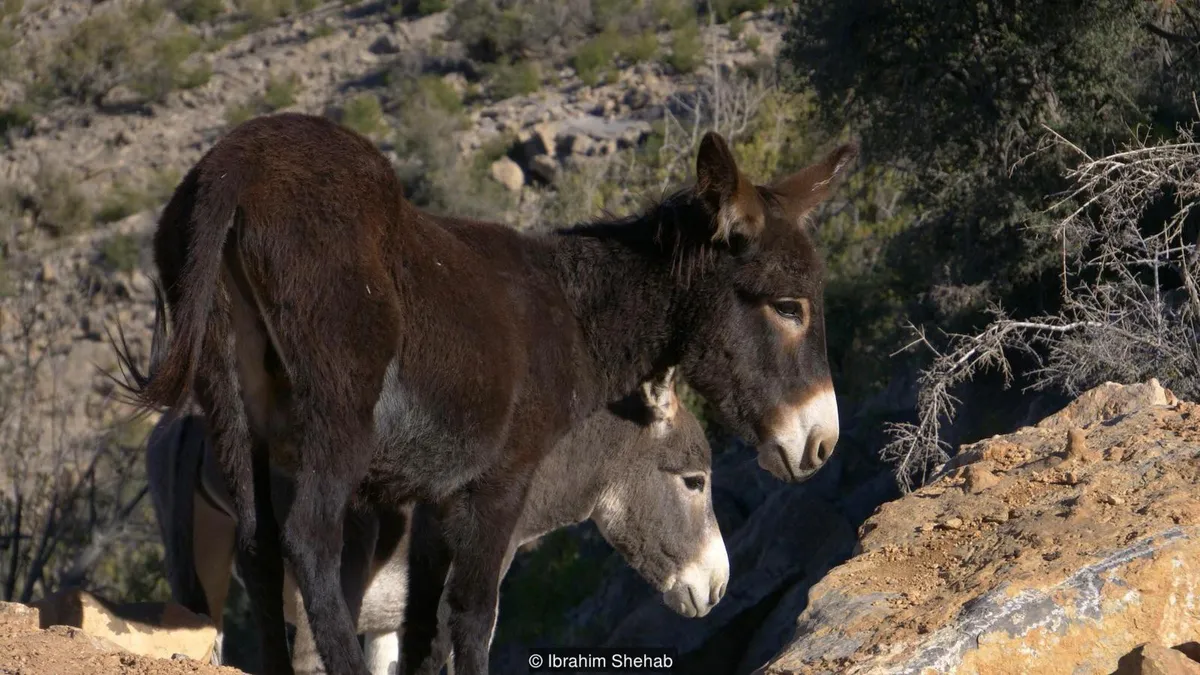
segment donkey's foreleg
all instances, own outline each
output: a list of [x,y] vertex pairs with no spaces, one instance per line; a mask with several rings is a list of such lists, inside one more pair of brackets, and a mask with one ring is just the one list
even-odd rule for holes
[[489,652],[497,618],[500,579],[510,543],[523,504],[527,478],[517,473],[498,480],[487,480],[488,485],[475,485],[454,498],[444,518],[446,539],[454,556],[446,590],[454,671],[457,675],[488,675]]
[[405,609],[403,639],[403,672],[407,675],[438,675],[449,654],[448,638],[443,626],[439,624],[439,611],[451,562],[451,552],[443,535],[442,525],[432,505],[419,504],[413,510],[411,538],[408,560],[408,592]]
[[357,626],[361,609],[369,580],[374,551],[379,534],[379,520],[370,508],[363,504],[352,502],[348,509],[344,524],[340,571],[340,581],[342,593],[355,626]]
[[449,632],[449,613],[448,606],[443,595],[443,601],[439,603],[436,614],[437,630],[431,643],[428,656],[417,667],[413,672],[417,675],[440,675],[445,668],[449,675],[454,675],[453,665],[450,661],[453,653],[451,639]]

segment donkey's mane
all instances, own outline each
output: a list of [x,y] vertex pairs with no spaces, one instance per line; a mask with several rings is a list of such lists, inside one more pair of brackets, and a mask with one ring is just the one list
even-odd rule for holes
[[695,275],[704,273],[714,262],[718,244],[712,237],[712,225],[715,218],[697,198],[692,188],[681,188],[662,197],[646,199],[643,207],[632,214],[620,216],[605,210],[595,218],[579,224],[558,229],[553,233],[560,236],[589,238],[618,244],[641,256],[657,259],[667,258],[672,279],[687,287]]

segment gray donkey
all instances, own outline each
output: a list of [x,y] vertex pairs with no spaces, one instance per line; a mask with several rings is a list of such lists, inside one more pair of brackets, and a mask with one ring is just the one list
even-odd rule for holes
[[[672,369],[659,380],[645,383],[638,391],[592,415],[555,446],[538,468],[503,565],[506,572],[517,547],[561,527],[592,519],[606,540],[650,583],[664,593],[664,603],[683,616],[705,616],[722,596],[729,577],[728,557],[712,508],[710,447],[696,418],[678,403]],[[219,629],[234,562],[236,518],[208,440],[203,417],[194,413],[171,420],[165,415],[152,432],[146,452],[150,489],[166,551],[169,581],[175,600],[195,611],[212,616]],[[358,620],[358,632],[366,634],[366,654],[372,675],[397,673],[403,627],[407,671],[437,674],[451,656],[442,590],[449,558],[434,526],[420,527],[424,521],[410,510],[396,517],[377,513],[377,522],[345,527],[346,551],[362,548],[349,542],[351,537],[377,536]],[[297,629],[292,658],[296,673],[324,672],[289,568],[285,585],[285,616]],[[287,479],[273,475],[272,496],[281,519],[290,506],[291,494]],[[424,575],[411,584],[409,575]],[[709,582],[719,578],[719,589]]]

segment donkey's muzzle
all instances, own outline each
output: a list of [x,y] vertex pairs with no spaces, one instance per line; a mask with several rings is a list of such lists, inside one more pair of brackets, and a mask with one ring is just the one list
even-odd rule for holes
[[768,426],[766,436],[757,448],[759,465],[777,478],[786,482],[799,483],[811,478],[832,456],[839,437],[839,424],[836,400],[832,387],[823,387],[798,405],[778,407],[771,416],[774,423]]
[[726,549],[718,528],[714,521],[701,554],[681,570],[671,587],[663,594],[664,603],[678,614],[690,618],[699,618],[707,615],[711,610],[724,596],[729,579],[729,563]]

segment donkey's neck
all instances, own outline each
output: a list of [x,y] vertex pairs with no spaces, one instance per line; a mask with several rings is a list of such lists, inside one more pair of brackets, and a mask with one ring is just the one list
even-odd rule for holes
[[560,528],[585,521],[592,516],[607,486],[630,479],[629,472],[640,470],[641,465],[622,461],[645,432],[647,426],[637,421],[623,418],[607,408],[595,412],[558,442],[540,464],[530,485],[523,511],[515,532],[518,545]]
[[[667,255],[652,250],[654,243],[600,229],[565,230],[555,234],[555,272],[566,299],[579,323],[598,380],[597,405],[608,403],[634,390],[644,378],[676,363],[678,358],[675,339],[678,335],[679,285],[672,275]],[[636,224],[611,227],[640,227]]]

